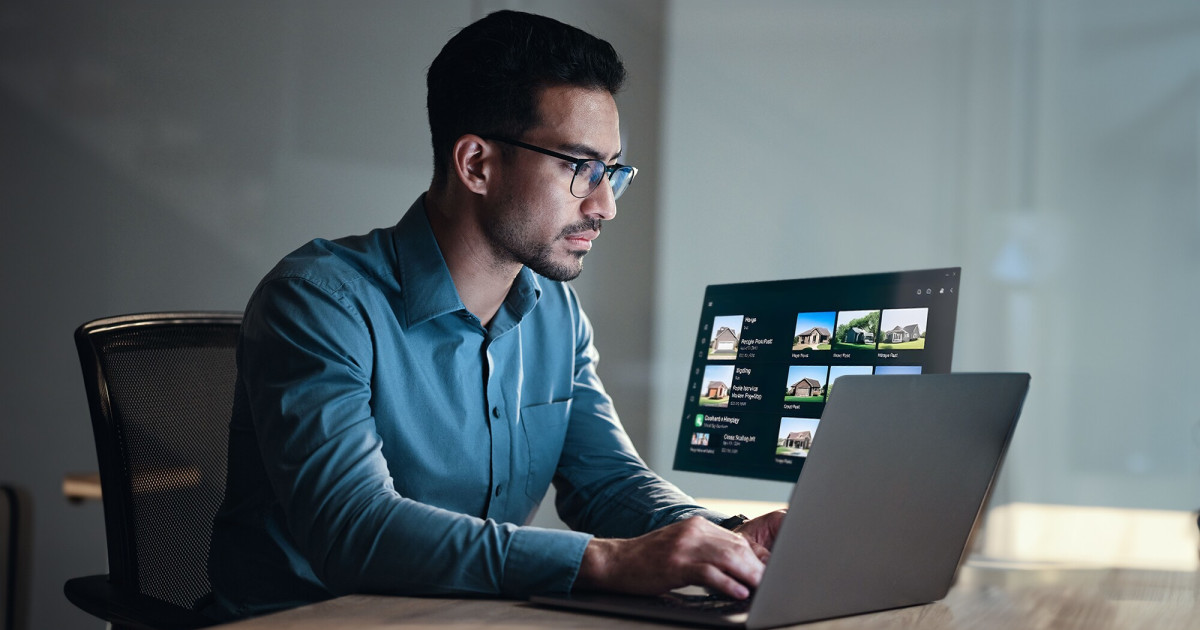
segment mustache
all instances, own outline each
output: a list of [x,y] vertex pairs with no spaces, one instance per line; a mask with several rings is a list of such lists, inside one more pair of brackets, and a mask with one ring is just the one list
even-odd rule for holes
[[602,228],[602,219],[594,218],[581,221],[577,223],[567,226],[560,234],[560,238],[564,238],[574,234],[592,231],[599,233]]

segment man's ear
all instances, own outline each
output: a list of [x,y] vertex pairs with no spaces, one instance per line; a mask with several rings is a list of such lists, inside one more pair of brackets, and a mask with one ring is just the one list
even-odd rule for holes
[[451,154],[451,161],[455,175],[465,188],[477,194],[486,194],[494,172],[494,164],[499,154],[492,144],[473,134],[467,134],[460,137],[453,146]]

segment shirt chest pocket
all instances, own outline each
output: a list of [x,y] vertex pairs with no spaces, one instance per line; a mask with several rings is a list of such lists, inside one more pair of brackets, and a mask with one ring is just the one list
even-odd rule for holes
[[525,407],[521,410],[520,417],[528,455],[528,472],[526,482],[526,494],[535,504],[539,504],[544,497],[555,472],[564,444],[569,419],[571,400],[567,400]]

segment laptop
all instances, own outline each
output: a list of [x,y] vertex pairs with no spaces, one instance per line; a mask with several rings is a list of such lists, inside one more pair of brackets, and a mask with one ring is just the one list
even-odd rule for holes
[[909,375],[852,375],[839,378],[824,407],[818,435],[812,442],[759,587],[747,603],[706,596],[671,593],[657,598],[594,593],[533,597],[532,602],[545,605],[711,626],[766,628],[929,603],[943,598],[952,586],[985,508],[1030,384],[1028,373],[956,373]]

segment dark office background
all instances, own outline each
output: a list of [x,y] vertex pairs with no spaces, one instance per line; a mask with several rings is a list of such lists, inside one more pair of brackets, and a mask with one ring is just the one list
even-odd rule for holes
[[[643,170],[575,282],[597,331],[602,373],[634,440],[650,462],[695,495],[784,500],[788,486],[673,473],[669,469],[700,298],[707,283],[963,265],[955,369],[1032,371],[1035,384],[996,500],[1186,511],[1200,504],[1199,407],[1192,395],[1200,338],[1189,329],[1200,303],[1200,6],[1191,1],[875,0],[788,2],[639,1],[218,1],[202,2],[8,0],[0,5],[0,263],[4,354],[0,361],[0,481],[21,488],[34,527],[26,535],[22,617],[29,628],[100,628],[102,623],[72,608],[60,593],[65,579],[106,570],[100,503],[68,504],[61,495],[62,475],[97,466],[71,332],[87,319],[120,313],[174,309],[240,309],[260,276],[281,256],[313,236],[335,237],[393,223],[428,183],[430,161],[424,110],[424,69],[454,30],[497,8],[547,13],[608,38],[625,57],[632,79],[619,101],[628,160]],[[538,522],[555,524],[545,508]]]

